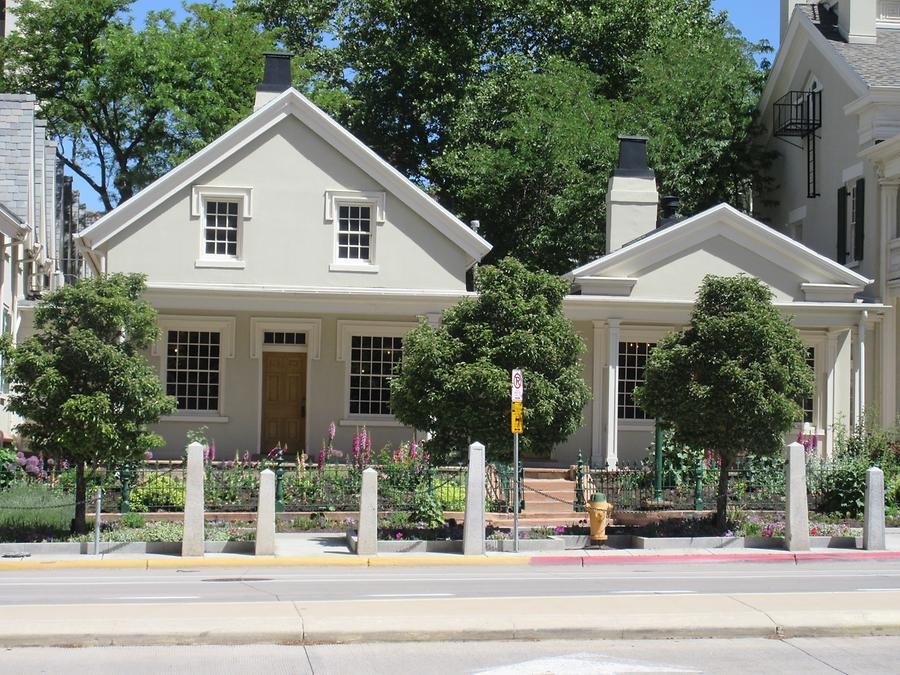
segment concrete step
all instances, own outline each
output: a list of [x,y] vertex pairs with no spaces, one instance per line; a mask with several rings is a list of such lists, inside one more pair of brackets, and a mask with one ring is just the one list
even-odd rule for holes
[[525,478],[524,485],[544,491],[552,490],[575,491],[575,482],[564,479],[551,479]]
[[532,467],[524,467],[523,474],[525,479],[564,479],[568,476],[569,468]]

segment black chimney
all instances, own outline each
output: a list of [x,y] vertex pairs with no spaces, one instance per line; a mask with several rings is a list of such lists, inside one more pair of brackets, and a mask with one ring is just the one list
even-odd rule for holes
[[669,196],[660,197],[660,217],[656,228],[661,228],[679,222],[685,218],[679,213],[680,199],[676,196]]
[[261,83],[257,86],[257,91],[264,92],[280,93],[286,90],[292,86],[291,63],[292,54],[281,52],[268,52],[264,54],[265,58],[265,63],[263,79]]
[[619,153],[618,164],[615,174],[622,176],[630,176],[653,177],[654,173],[649,167],[646,137],[619,135]]

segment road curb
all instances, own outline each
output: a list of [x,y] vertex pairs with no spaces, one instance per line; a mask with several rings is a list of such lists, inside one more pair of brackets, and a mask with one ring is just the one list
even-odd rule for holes
[[183,558],[178,556],[151,558],[82,558],[47,560],[32,559],[0,560],[0,572],[63,569],[166,569],[258,567],[392,567],[566,565],[571,566],[618,565],[684,563],[773,563],[815,561],[830,561],[885,560],[900,559],[900,551],[838,551],[834,552],[766,553],[751,554],[743,553],[629,554],[556,556],[550,555],[523,555],[505,554],[484,556],[396,554],[358,557],[349,555],[259,556],[238,555],[226,557]]

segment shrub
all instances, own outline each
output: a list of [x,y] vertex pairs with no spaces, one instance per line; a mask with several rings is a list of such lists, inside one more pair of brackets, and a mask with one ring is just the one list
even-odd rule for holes
[[184,509],[185,498],[184,493],[184,484],[165,474],[153,473],[145,478],[131,491],[130,500],[132,512],[144,512],[154,510],[166,510],[179,511]]
[[817,501],[815,510],[827,513],[835,513],[853,517],[860,515],[863,511],[865,500],[865,473],[870,464],[867,458],[863,456],[842,455],[831,462],[822,464],[811,472],[815,477],[811,476],[810,485]]
[[449,482],[437,486],[435,489],[435,496],[444,510],[451,511],[464,511],[466,503],[466,487],[457,483]]
[[139,513],[125,513],[119,522],[122,526],[132,528],[141,528],[145,526],[147,520]]

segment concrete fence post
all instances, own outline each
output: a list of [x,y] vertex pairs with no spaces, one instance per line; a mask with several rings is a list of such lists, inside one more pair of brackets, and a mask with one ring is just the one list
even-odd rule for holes
[[276,512],[276,475],[271,469],[266,469],[260,473],[259,484],[256,539],[255,544],[255,555],[259,556],[264,555],[270,556],[275,554]]
[[469,460],[467,480],[466,501],[464,518],[463,551],[464,555],[483,555],[485,551],[485,445],[476,442],[469,445]]
[[804,447],[800,443],[794,442],[785,448],[786,460],[785,468],[786,492],[785,547],[790,551],[806,551],[810,549],[808,505],[806,471],[806,460]]
[[867,550],[885,550],[886,546],[885,533],[885,499],[884,472],[879,468],[873,467],[866,470],[866,482],[863,539],[863,548]]
[[182,550],[182,556],[188,557],[203,556],[205,541],[204,518],[204,476],[203,456],[204,448],[200,443],[194,442],[187,447],[187,465],[185,487],[184,520]]
[[358,555],[377,555],[378,525],[378,499],[377,470],[371,467],[364,470],[362,474],[360,497],[360,505],[358,529],[357,550]]

